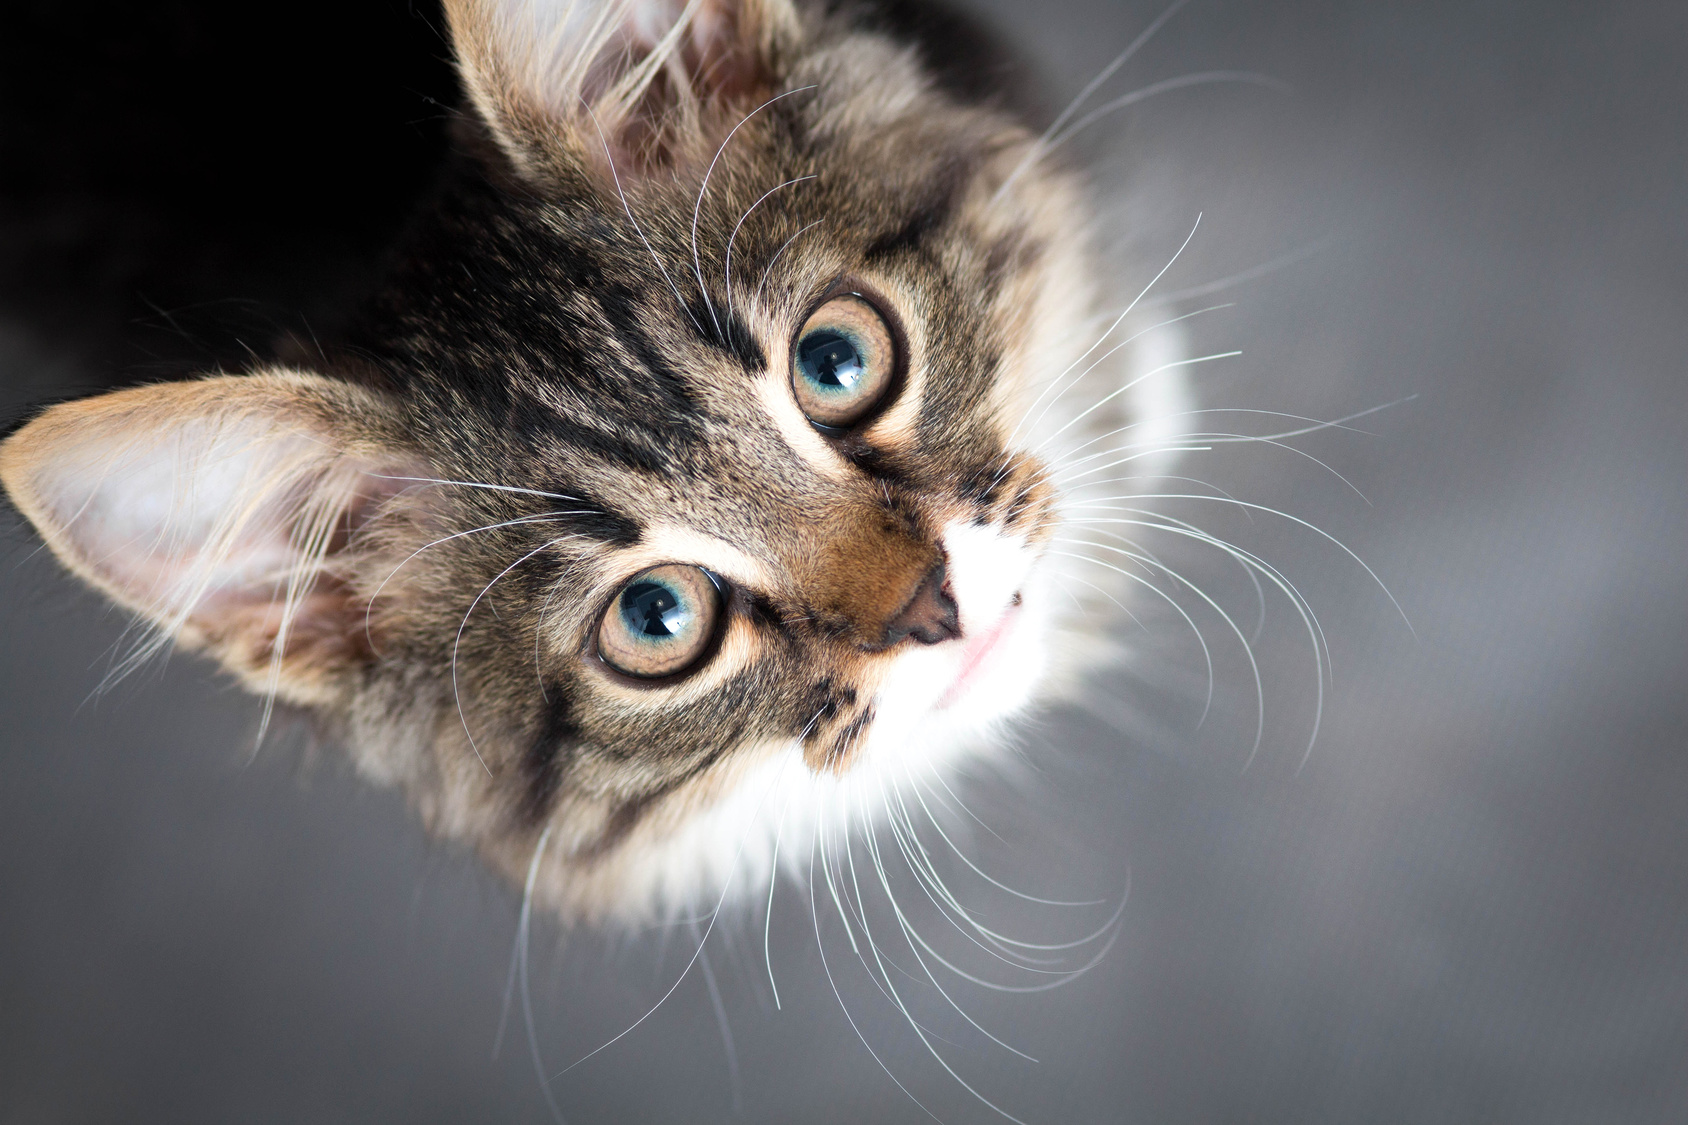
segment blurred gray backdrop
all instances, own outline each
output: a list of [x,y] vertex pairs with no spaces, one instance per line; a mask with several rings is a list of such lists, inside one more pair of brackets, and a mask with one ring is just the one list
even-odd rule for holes
[[[1688,379],[1688,8],[1678,2],[1573,4],[1199,0],[1178,14],[1099,97],[1206,70],[1261,71],[1289,89],[1220,84],[1170,92],[1108,118],[1081,138],[1108,193],[1127,200],[1134,250],[1169,255],[1201,212],[1201,233],[1164,283],[1171,292],[1233,281],[1198,304],[1235,303],[1193,322],[1198,347],[1244,353],[1197,376],[1200,404],[1331,419],[1398,402],[1354,425],[1292,442],[1346,478],[1280,448],[1233,443],[1193,457],[1186,470],[1241,498],[1315,522],[1369,563],[1411,620],[1331,541],[1284,519],[1182,509],[1280,568],[1320,614],[1332,657],[1321,735],[1303,766],[1314,688],[1305,632],[1280,599],[1257,622],[1253,591],[1219,559],[1165,545],[1232,605],[1266,667],[1267,736],[1250,761],[1252,687],[1221,622],[1204,623],[1218,660],[1215,712],[1200,726],[1200,658],[1176,618],[1148,616],[1132,665],[1108,682],[1095,711],[1048,714],[1024,739],[1031,772],[960,789],[976,814],[968,853],[997,879],[1050,899],[1128,897],[1108,956],[1067,988],[1013,995],[945,981],[967,1012],[1035,1064],[946,1017],[904,947],[890,979],[920,1000],[944,1057],[982,1094],[1026,1122],[1425,1121],[1688,1121]],[[456,849],[428,842],[400,803],[283,736],[252,756],[256,705],[181,656],[95,696],[123,622],[70,584],[12,525],[0,584],[0,1122],[550,1121],[533,1058],[555,1075],[654,1005],[697,948],[693,926],[611,941],[534,925],[531,1040],[516,1009],[499,1035],[520,900]],[[894,1121],[998,1119],[934,1061],[863,970],[823,897],[823,967],[806,891],[781,885],[769,940],[781,1007],[768,989],[760,915],[729,918],[667,1002],[632,1033],[551,1083],[568,1121]],[[1158,3],[982,0],[974,6],[1038,63],[1058,106],[1158,15]],[[0,309],[0,391],[7,409],[102,384],[86,359],[19,297]],[[991,927],[1045,944],[1083,933],[1099,916],[992,895],[971,882]],[[1253,434],[1290,426],[1240,413],[1219,424]]]

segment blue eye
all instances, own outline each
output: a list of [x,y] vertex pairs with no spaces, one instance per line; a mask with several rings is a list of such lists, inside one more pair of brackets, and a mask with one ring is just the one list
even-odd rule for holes
[[812,423],[829,428],[842,428],[859,420],[878,403],[890,385],[895,359],[891,333],[878,311],[859,296],[849,295],[827,301],[806,323],[793,345],[792,386],[797,403]]
[[716,634],[721,607],[720,592],[707,573],[692,565],[665,565],[640,573],[625,585],[605,614],[598,631],[598,652],[603,660],[618,671],[639,678],[663,678],[687,670],[705,653]]
[[630,635],[655,641],[666,641],[683,634],[694,616],[692,608],[684,601],[683,596],[667,584],[647,580],[634,583],[624,590],[618,602],[624,627]]
[[824,328],[809,332],[798,344],[798,370],[821,394],[851,393],[861,382],[865,374],[863,361],[857,346],[850,338],[836,331]]

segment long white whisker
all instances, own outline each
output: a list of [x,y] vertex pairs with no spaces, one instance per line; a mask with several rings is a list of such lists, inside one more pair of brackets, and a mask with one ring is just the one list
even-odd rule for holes
[[[906,1020],[931,1055],[952,1078],[980,1102],[1016,1125],[1027,1125],[1025,1123],[991,1101],[964,1079],[935,1047],[924,1030],[914,1018],[885,968],[885,961],[881,956],[876,942],[872,940],[864,917],[862,922],[869,949],[872,953],[886,986],[891,992],[897,1005],[902,1011]],[[848,843],[848,835],[846,835],[846,851],[852,883],[857,882],[853,853]],[[891,904],[893,911],[900,913],[893,897]],[[857,884],[857,894],[860,899],[859,883]]]
[[1083,88],[1031,147],[1027,154],[1004,181],[993,197],[992,204],[997,203],[1019,176],[1042,158],[1050,141],[1086,100],[1110,78],[1176,14],[1189,0],[1175,0],[1159,16]]
[[490,777],[495,776],[479,750],[466,718],[462,703],[458,675],[458,657],[462,636],[468,622],[480,600],[504,577],[523,563],[557,544],[582,537],[576,533],[547,541],[520,557],[495,576],[472,600],[458,627],[452,650],[451,666],[452,682],[455,704],[465,734],[477,759]]
[[808,882],[812,921],[817,942],[817,947],[828,982],[852,1029],[870,1055],[891,1080],[913,1103],[934,1120],[941,1123],[940,1119],[917,1098],[900,1080],[873,1048],[858,1025],[844,1000],[833,975],[825,953],[824,942],[818,919],[818,911],[815,890],[814,857],[821,838],[819,829],[811,839],[810,869]]
[[1196,494],[1138,494],[1133,496],[1108,498],[1134,500],[1201,500],[1235,505],[1240,509],[1257,511],[1276,516],[1306,528],[1335,545],[1362,568],[1389,600],[1415,639],[1418,635],[1400,604],[1372,568],[1355,552],[1340,540],[1312,523],[1271,507],[1226,497]]
[[[1228,434],[1182,434],[1182,440],[1206,442],[1205,447],[1185,446],[1184,449],[1208,451],[1213,445],[1242,441],[1270,446],[1288,451],[1311,461],[1328,472],[1352,491],[1369,506],[1370,502],[1363,492],[1342,474],[1320,458],[1301,449],[1270,438]],[[1099,466],[1094,466],[1081,472],[1063,474],[1056,479],[1058,483],[1081,479],[1165,450],[1161,448],[1151,448]],[[1091,456],[1108,456],[1121,450],[1112,450]],[[1128,445],[1120,449],[1132,448]]]
[[[1276,411],[1245,408],[1215,408],[1195,409],[1157,416],[1153,419],[1140,419],[1095,436],[1064,452],[1062,468],[1070,468],[1106,453],[1094,453],[1078,459],[1072,455],[1092,445],[1148,424],[1182,418],[1192,418],[1209,414],[1254,414],[1311,423],[1304,427],[1262,435],[1243,435],[1197,432],[1181,433],[1176,441],[1202,440],[1211,445],[1284,440],[1329,429],[1337,429],[1374,437],[1370,432],[1348,426],[1344,423],[1417,399],[1417,394],[1328,421]],[[1129,443],[1117,449],[1154,448],[1156,443]]]
[[[1109,358],[1144,336],[1169,326],[1207,313],[1223,310],[1234,306],[1230,304],[1220,304],[1200,309],[1150,325],[1130,335],[1099,356],[1070,380],[1049,403],[1033,424],[1034,428],[1065,395],[1083,383],[1088,375]],[[1180,413],[1160,416],[1154,419],[1144,419],[1111,432],[1117,433],[1151,421],[1157,422],[1181,416]],[[1092,352],[1119,326],[1116,320],[1085,354]],[[1033,407],[1053,387],[1059,385],[1060,376],[1050,383],[1034,402]],[[1064,376],[1083,361],[1083,357],[1066,368],[1062,375]],[[1131,310],[1128,306],[1123,315],[1128,315]],[[1092,442],[1087,442],[1076,448],[1083,448]],[[1015,432],[1016,437],[1019,431],[1018,426]]]
[[803,226],[786,240],[770,260],[759,283],[753,303],[759,303],[766,288],[773,267],[789,246],[803,233],[824,221],[817,219]]
[[[531,1059],[541,1086],[542,1095],[554,1121],[559,1125],[564,1125],[564,1117],[555,1099],[539,1050],[529,982],[529,958],[532,902],[534,889],[541,862],[552,828],[547,825],[536,844],[524,884],[523,900],[518,923],[518,935],[513,967],[519,979],[523,1015]],[[506,1015],[509,1005],[509,993],[507,988],[504,1005]],[[505,1017],[501,1015],[499,1037],[501,1041]]]
[[1151,301],[1151,305],[1169,304],[1203,297],[1235,287],[1297,264],[1323,251],[1335,239],[1329,237],[1319,239],[1265,262],[1212,281],[1161,294]]
[[[1204,659],[1206,678],[1205,698],[1201,714],[1196,725],[1198,729],[1202,726],[1211,710],[1215,689],[1215,669],[1210,649],[1201,631],[1194,621],[1178,602],[1145,577],[1121,570],[1119,571],[1165,600],[1183,618],[1197,640]],[[1085,559],[1084,555],[1075,555],[1069,552],[1055,552],[1069,557]],[[1165,570],[1164,564],[1153,563]],[[1074,580],[1086,581],[1075,575]],[[1081,545],[1090,546],[1096,545],[1085,542]],[[1145,551],[1145,558],[1152,559]],[[1066,542],[1076,542],[1071,540],[1060,540]],[[1093,562],[1098,560],[1086,559]]]
[[547,522],[576,515],[595,515],[600,513],[580,510],[543,513],[482,526],[445,536],[425,544],[401,561],[378,585],[366,604],[365,621],[366,638],[373,649],[374,644],[370,629],[370,618],[374,604],[386,586],[404,566],[430,549],[458,538],[493,530],[539,522]]
[[[1257,722],[1255,740],[1248,759],[1251,762],[1263,741],[1264,729],[1264,687],[1257,660],[1247,637],[1226,610],[1214,599],[1194,583],[1187,579],[1175,569],[1155,563],[1139,554],[1098,544],[1106,549],[1114,550],[1139,562],[1156,567],[1199,597],[1215,611],[1236,636],[1248,661],[1255,689]],[[1118,566],[1087,555],[1065,552],[1070,556],[1116,572],[1129,578],[1138,577]]]
[[[742,1114],[742,1086],[734,1042],[722,997],[706,952],[700,952],[699,963],[722,1036],[727,1060],[734,1112]],[[695,922],[692,928],[695,936],[697,929]],[[700,940],[699,949],[703,951],[703,944]]]
[[727,315],[727,323],[732,324],[734,312],[734,296],[731,283],[731,269],[733,249],[736,238],[746,220],[764,201],[783,188],[802,182],[817,178],[812,173],[786,181],[767,191],[748,208],[735,226],[729,239],[725,255],[724,286],[728,296]]
[[1130,391],[1142,382],[1165,371],[1238,356],[1242,354],[1239,349],[1226,352],[1216,353],[1174,361],[1157,366],[1129,381],[1109,394],[1102,397],[1060,427],[1039,443],[1039,448],[1046,448],[1049,442],[1110,401]]
[[[1052,971],[1030,968],[1031,964],[1051,964],[1055,962],[1030,957],[1015,950],[1029,950],[1037,952],[1060,952],[1090,944],[1106,930],[1107,924],[1079,940],[1061,943],[1031,943],[1010,938],[985,926],[972,916],[937,875],[934,862],[918,835],[910,833],[909,841],[918,852],[922,860],[917,864],[912,854],[904,853],[918,877],[923,870],[931,876],[924,881],[944,902],[933,901],[947,918],[952,912],[991,945],[1000,950],[1000,954],[988,952],[1023,971],[1045,973]],[[987,881],[995,882],[976,867],[942,830],[923,797],[918,780],[910,774],[910,787],[926,813],[929,822],[938,830],[957,857]],[[971,977],[972,982],[998,989],[994,983]],[[912,821],[905,804],[904,811],[912,829]],[[1098,902],[1070,905],[1102,905]],[[979,944],[972,936],[963,932],[965,936]],[[946,966],[961,974],[946,962]],[[951,924],[957,924],[952,916]]]
[[[1290,602],[1307,629],[1315,660],[1316,693],[1314,719],[1307,746],[1298,769],[1304,767],[1312,752],[1321,726],[1327,676],[1334,676],[1328,645],[1322,627],[1305,596],[1276,568],[1254,554],[1218,538],[1183,521],[1137,509],[1121,509],[1138,512],[1149,520],[1098,520],[1089,522],[1101,523],[1132,524],[1189,537],[1218,549],[1249,570],[1256,572],[1277,587]],[[1244,768],[1252,761],[1252,753]]]
[[[895,899],[888,874],[875,837],[869,833],[865,841],[876,872],[911,954],[922,969],[928,980],[948,1004],[968,1023],[988,1039],[1014,1054],[1035,1063],[1038,1059],[1004,1041],[977,1022],[942,986],[922,956],[911,933],[914,927]],[[888,797],[882,780],[879,786],[885,805],[889,823],[895,823]],[[908,854],[904,851],[905,861]]]
[[595,114],[585,99],[580,99],[597,131],[606,156],[618,196],[623,206],[624,211],[668,287],[676,298],[677,304],[702,336],[702,329],[680,291],[634,215],[621,183],[616,165],[605,135]]
[[575,502],[583,502],[579,497],[520,487],[477,482],[423,477],[370,473],[370,478],[466,487]]
[[[918,779],[914,777],[911,768],[905,763],[904,768],[911,788],[926,814],[929,821],[953,853],[976,875],[992,886],[1024,901],[1039,905],[1058,907],[1078,908],[1104,905],[1104,899],[1070,901],[1046,899],[1028,894],[997,880],[979,868],[953,841],[944,831],[930,808],[926,805],[920,789]],[[900,789],[897,793],[899,804],[902,800]],[[904,806],[905,815],[910,811]]]
[[584,1055],[557,1073],[561,1075],[572,1070],[628,1035],[659,1009],[680,986],[692,967],[698,960],[718,920],[731,888],[742,858],[745,844],[749,836],[758,826],[761,807],[777,781],[777,777],[763,792],[739,840],[732,859],[727,869],[728,874],[698,946],[677,978],[659,1000],[647,1011],[621,1032]]
[[817,88],[812,84],[782,92],[769,99],[741,119],[724,138],[703,177],[695,204],[691,228],[691,243],[697,282],[715,325],[717,337],[724,334],[703,278],[697,237],[702,203],[712,174],[727,146],[736,134],[748,121],[770,105],[788,96]]
[[[1147,284],[1117,316],[1090,347],[1056,376],[1049,386],[1055,386],[1099,348],[1126,319],[1160,279],[1176,262],[1193,239],[1200,225],[1202,214],[1198,213],[1190,231],[1180,246]],[[1024,423],[1024,416],[1014,429],[1007,444],[1011,445],[1016,441]],[[1032,424],[1034,429],[1052,405],[1053,400]],[[1026,414],[1039,403],[1047,392],[1047,387],[1027,410]],[[1174,318],[1171,324],[1182,318]]]
[[[910,813],[899,792],[897,799],[901,807],[900,819],[893,809],[890,823],[893,838],[906,864],[916,878],[916,884],[945,920],[969,941],[990,956],[1016,970],[1039,971],[1034,966],[1059,964],[1059,959],[1032,957],[1019,949],[1038,948],[1031,943],[1015,941],[984,926],[963,906],[944,881],[915,830]],[[940,955],[922,938],[918,943],[935,957],[944,968],[972,982],[991,988],[998,988],[994,983],[966,974]]]
[[1288,84],[1261,73],[1243,71],[1219,70],[1184,75],[1154,83],[1110,101],[1086,114],[1048,144],[1046,151],[1051,151],[1087,127],[1109,114],[1167,92],[1193,86],[1222,83],[1237,83],[1263,86],[1281,92],[1289,91]]

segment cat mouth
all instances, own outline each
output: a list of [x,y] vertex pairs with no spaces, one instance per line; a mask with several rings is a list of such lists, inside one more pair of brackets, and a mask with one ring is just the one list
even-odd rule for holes
[[1018,593],[993,624],[981,632],[977,632],[964,646],[957,675],[936,705],[939,710],[948,709],[962,699],[982,677],[1021,613],[1021,599]]

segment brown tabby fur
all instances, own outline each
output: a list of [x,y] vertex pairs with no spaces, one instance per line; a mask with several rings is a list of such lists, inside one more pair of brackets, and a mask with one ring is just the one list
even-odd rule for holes
[[[652,43],[609,22],[583,59],[574,39],[531,37],[493,0],[447,3],[469,98],[457,166],[359,327],[312,372],[283,369],[133,390],[49,410],[0,449],[0,480],[69,567],[185,644],[210,651],[256,689],[313,709],[371,779],[404,787],[433,831],[470,841],[518,881],[549,831],[534,896],[570,918],[630,917],[652,908],[649,866],[666,841],[794,739],[809,770],[846,774],[890,660],[885,631],[943,556],[936,530],[956,520],[1026,532],[1035,545],[1053,533],[1055,496],[1044,461],[1008,441],[1037,391],[1087,344],[1076,329],[1093,311],[1083,189],[1072,174],[1040,161],[1001,190],[1034,142],[1015,119],[937,87],[912,49],[841,13],[774,0],[694,2],[679,32]],[[730,578],[729,621],[715,656],[696,676],[655,686],[620,678],[593,659],[594,628],[619,586],[643,567],[677,560],[707,566]],[[819,302],[842,289],[872,294],[891,315],[903,359],[891,406],[864,428],[836,441],[808,426],[789,397],[790,341]],[[240,505],[201,540],[110,543],[85,503],[127,457],[170,456],[195,465],[203,435],[220,435],[260,467]],[[284,563],[229,579],[227,559],[255,541]]]

